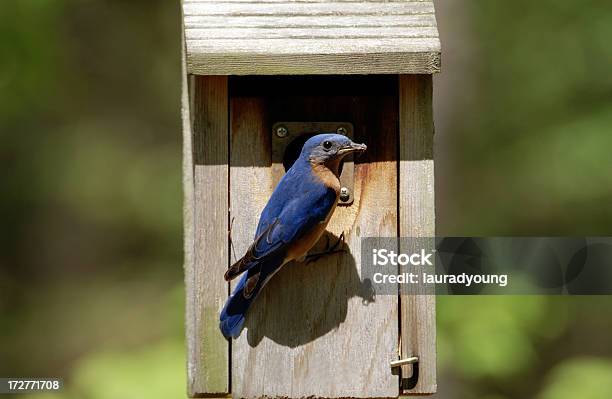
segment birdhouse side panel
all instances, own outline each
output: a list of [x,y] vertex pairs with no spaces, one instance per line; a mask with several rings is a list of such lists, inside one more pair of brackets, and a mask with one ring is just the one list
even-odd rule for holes
[[227,268],[229,249],[227,232],[228,224],[228,132],[227,77],[189,76],[185,75],[183,98],[184,147],[185,241],[186,320],[188,360],[188,391],[190,398],[205,395],[225,395],[229,393],[229,345],[218,329],[219,313],[228,295],[228,287],[222,276]]
[[[401,237],[435,237],[435,197],[433,149],[434,131],[432,105],[432,75],[403,75],[399,77],[400,111],[399,151],[400,155],[399,180],[399,232]],[[401,349],[402,359],[415,356],[419,358],[418,366],[402,366],[403,380],[402,384],[405,394],[413,395],[435,393],[437,389],[436,376],[436,319],[435,294],[431,290],[420,292],[416,295],[401,295]]]

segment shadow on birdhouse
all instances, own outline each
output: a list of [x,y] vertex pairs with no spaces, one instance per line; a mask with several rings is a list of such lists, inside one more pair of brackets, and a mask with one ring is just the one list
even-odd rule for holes
[[339,241],[340,245],[335,249],[335,253],[323,255],[318,259],[301,262],[292,262],[284,266],[263,290],[246,321],[248,344],[255,348],[265,336],[280,345],[291,348],[302,346],[338,328],[346,320],[349,300],[354,297],[358,297],[362,306],[367,306],[375,300],[371,280],[361,281],[354,257],[350,252],[348,245],[339,237],[328,231],[311,252],[311,254],[325,253]]

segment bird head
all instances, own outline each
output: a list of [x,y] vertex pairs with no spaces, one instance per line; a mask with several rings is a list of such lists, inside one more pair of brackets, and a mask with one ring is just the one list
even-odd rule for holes
[[355,143],[347,137],[339,134],[319,134],[312,137],[305,142],[300,157],[307,159],[310,163],[324,165],[337,172],[339,164],[346,155],[357,152],[364,152],[368,147],[364,144],[359,144]]

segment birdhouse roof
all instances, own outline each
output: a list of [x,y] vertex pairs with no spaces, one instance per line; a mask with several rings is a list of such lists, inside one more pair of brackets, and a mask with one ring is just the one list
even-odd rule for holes
[[439,71],[441,50],[433,2],[428,1],[376,0],[359,1],[343,0],[182,0],[188,73],[204,75],[299,74],[431,74]]

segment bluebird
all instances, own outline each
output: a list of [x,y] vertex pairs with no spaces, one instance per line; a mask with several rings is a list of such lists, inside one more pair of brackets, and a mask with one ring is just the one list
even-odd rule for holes
[[249,308],[263,287],[282,266],[293,260],[303,261],[309,251],[321,237],[338,203],[340,184],[339,178],[343,158],[347,155],[356,152],[364,152],[367,148],[365,144],[356,144],[346,137],[338,134],[320,134],[312,137],[306,141],[298,158],[280,181],[260,216],[254,240],[244,256],[229,268],[225,274],[225,280],[229,281],[242,274],[239,282],[227,300],[220,314],[220,329],[226,338],[236,338],[240,335]]

